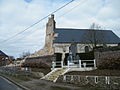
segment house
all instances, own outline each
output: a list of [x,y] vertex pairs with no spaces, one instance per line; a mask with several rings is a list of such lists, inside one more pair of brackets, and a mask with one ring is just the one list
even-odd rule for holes
[[0,66],[4,66],[8,64],[9,62],[9,56],[5,54],[5,53],[0,50]]
[[[93,46],[95,43],[97,47],[99,46],[106,47],[113,46],[117,46],[120,42],[120,38],[111,30],[99,30],[83,29],[65,28],[58,28],[56,27],[56,23],[54,19],[54,15],[50,15],[52,16],[50,17],[47,24],[46,25],[46,31],[45,44],[44,48],[40,50],[29,57],[36,57],[48,55],[55,55],[56,57],[56,61],[63,61],[64,64],[67,65],[68,57],[72,57],[73,60],[80,59],[86,60],[87,59],[94,59],[94,53],[92,52],[93,48]],[[70,54],[71,52],[71,56]],[[88,58],[89,57],[91,58]]]

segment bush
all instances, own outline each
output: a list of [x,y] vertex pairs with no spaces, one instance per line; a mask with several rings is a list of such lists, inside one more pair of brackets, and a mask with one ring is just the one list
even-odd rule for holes
[[22,64],[22,67],[26,67],[37,68],[50,68],[50,66],[45,63],[41,62],[26,62]]
[[116,58],[110,57],[105,59],[100,62],[98,66],[98,69],[107,69],[114,70],[112,69],[120,70],[120,56]]

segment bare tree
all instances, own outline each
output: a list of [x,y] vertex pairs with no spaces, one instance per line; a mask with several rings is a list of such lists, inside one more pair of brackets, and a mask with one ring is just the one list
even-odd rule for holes
[[23,52],[20,56],[20,58],[25,58],[26,56],[30,56],[30,52],[28,50],[27,52]]
[[9,59],[13,61],[14,59],[15,61],[15,57],[13,56],[9,56]]
[[[104,38],[104,35],[103,32],[100,31],[98,34],[98,30],[102,30],[101,26],[98,24],[93,23],[90,27],[89,31],[87,31],[85,36],[86,41],[89,42],[90,45],[88,45],[93,47],[90,47],[92,49],[96,48],[98,44],[102,43],[102,39]],[[99,36],[100,36],[100,37]],[[98,37],[99,37],[99,38]]]

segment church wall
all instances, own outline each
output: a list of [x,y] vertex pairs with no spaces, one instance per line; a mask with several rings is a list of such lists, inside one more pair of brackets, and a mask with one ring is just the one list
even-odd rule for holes
[[70,44],[55,44],[53,45],[54,49],[54,52],[57,53],[64,53],[62,52],[66,53],[69,53],[69,50]]
[[[72,43],[66,44],[67,43],[61,44],[56,44],[56,42],[53,46],[54,48],[54,52],[57,53],[64,53],[62,52],[67,53],[69,53],[69,48],[71,44]],[[77,44],[77,53],[84,53],[85,52],[84,47],[85,49],[85,44]]]
[[[54,53],[64,53],[62,52],[66,53],[69,53],[69,48],[71,44],[70,42],[69,44],[63,43],[59,44],[55,43],[56,44],[53,44],[54,49]],[[89,51],[92,51],[92,44],[77,44],[77,53],[85,53],[85,46],[88,46],[89,47]],[[117,46],[117,44],[106,44],[107,47],[112,46]],[[102,44],[97,45],[100,46],[102,46]]]
[[107,47],[112,46],[118,46],[118,44],[106,44]]
[[[66,54],[70,53],[69,52],[69,48],[71,44],[72,43],[60,43],[62,44],[58,43],[54,43],[53,46],[55,55],[56,54],[58,53],[62,55],[61,59],[62,58],[63,61],[66,57]],[[92,51],[92,44],[77,44],[77,52],[75,53],[82,54],[80,53],[85,53],[86,51],[85,52],[85,47],[88,46],[88,50],[89,48],[88,52],[91,51]],[[117,44],[106,44],[107,48],[109,46],[117,46]],[[100,44],[97,46],[101,46],[104,44]]]

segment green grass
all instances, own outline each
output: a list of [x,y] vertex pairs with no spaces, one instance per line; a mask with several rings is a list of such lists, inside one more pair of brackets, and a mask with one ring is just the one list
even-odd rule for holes
[[25,81],[30,81],[30,78],[26,76],[21,76],[17,75],[19,76],[15,76],[15,78]]
[[24,81],[30,81],[31,79],[27,76],[14,75],[10,74],[0,74],[2,76],[6,76],[6,77],[18,79]]
[[42,87],[47,85],[44,83],[35,83],[36,86],[42,86]]

